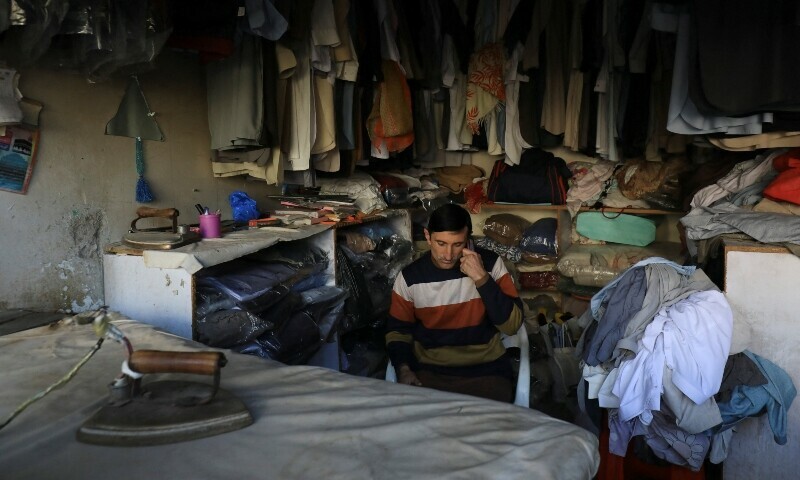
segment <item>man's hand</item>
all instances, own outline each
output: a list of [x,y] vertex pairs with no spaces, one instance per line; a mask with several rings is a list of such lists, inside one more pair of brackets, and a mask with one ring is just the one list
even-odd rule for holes
[[397,373],[398,383],[417,386],[422,386],[422,384],[414,372],[410,368],[408,365],[404,364],[397,368]]
[[464,248],[461,253],[460,263],[460,270],[474,281],[477,286],[482,286],[488,279],[488,274],[483,265],[480,255],[470,249]]

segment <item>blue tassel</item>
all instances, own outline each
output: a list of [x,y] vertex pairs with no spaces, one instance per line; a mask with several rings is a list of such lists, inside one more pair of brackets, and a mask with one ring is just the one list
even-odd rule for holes
[[146,203],[153,202],[154,198],[149,185],[145,179],[141,175],[138,179],[136,187],[136,201],[140,203]]
[[144,171],[143,143],[141,137],[136,137],[136,150],[135,154],[136,162],[136,169],[139,176],[136,187],[136,201],[140,203],[148,203],[153,201],[154,197],[148,183],[143,177]]

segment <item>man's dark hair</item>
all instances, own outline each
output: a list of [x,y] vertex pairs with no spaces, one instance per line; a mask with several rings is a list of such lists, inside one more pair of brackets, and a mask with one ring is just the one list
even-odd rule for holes
[[430,215],[427,228],[429,233],[442,232],[448,232],[459,231],[467,227],[467,232],[468,236],[472,235],[472,224],[470,214],[462,207],[455,204],[449,203],[439,207]]

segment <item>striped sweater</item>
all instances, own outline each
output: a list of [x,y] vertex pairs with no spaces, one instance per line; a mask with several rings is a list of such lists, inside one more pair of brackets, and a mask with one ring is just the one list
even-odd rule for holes
[[500,332],[513,336],[519,328],[523,317],[522,305],[512,280],[501,258],[493,252],[478,248],[477,250],[490,277],[480,288],[458,268],[442,269],[435,266],[429,252],[408,266],[397,276],[393,289],[386,338],[388,354],[394,365],[408,364],[414,370],[425,369],[439,373],[463,376],[501,375],[512,378],[511,366],[500,339]]

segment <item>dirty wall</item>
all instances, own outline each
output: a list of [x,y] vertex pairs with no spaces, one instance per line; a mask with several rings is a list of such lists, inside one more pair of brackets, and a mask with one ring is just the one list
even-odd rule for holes
[[[16,308],[49,311],[83,311],[103,304],[102,262],[103,249],[108,243],[116,241],[127,231],[139,205],[135,201],[136,171],[134,139],[104,135],[105,126],[115,113],[125,90],[126,77],[115,78],[107,82],[91,84],[80,75],[37,68],[22,68],[19,87],[24,96],[45,103],[40,118],[41,132],[33,175],[26,195],[0,191],[0,309]],[[180,223],[197,223],[194,204],[199,203],[222,209],[223,219],[231,217],[227,196],[233,190],[244,190],[257,199],[275,190],[262,182],[240,178],[214,179],[211,172],[205,86],[203,69],[195,57],[183,53],[164,51],[158,59],[156,70],[138,76],[148,103],[165,137],[165,142],[145,141],[145,174],[157,201],[146,205],[158,208],[174,207],[180,210]]]

